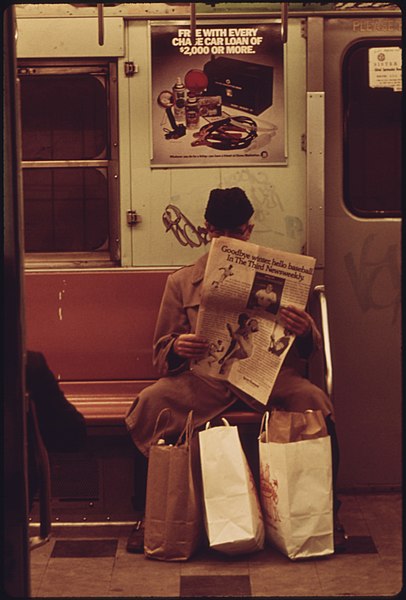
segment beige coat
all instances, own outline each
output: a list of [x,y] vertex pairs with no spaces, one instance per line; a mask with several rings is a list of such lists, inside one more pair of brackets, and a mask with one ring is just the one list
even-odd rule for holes
[[195,425],[198,427],[217,416],[240,399],[254,410],[262,412],[268,408],[270,404],[279,406],[288,410],[301,411],[308,409],[321,409],[325,416],[334,412],[330,401],[323,391],[301,376],[299,372],[300,358],[306,358],[321,346],[321,337],[312,319],[312,333],[305,339],[297,339],[286,357],[266,407],[254,399],[224,382],[198,376],[189,369],[189,361],[174,358],[170,351],[176,338],[179,334],[194,332],[200,303],[202,283],[208,254],[204,254],[195,264],[181,268],[168,277],[161,304],[154,336],[153,359],[162,377],[157,382],[141,391],[135,400],[126,417],[126,424],[134,442],[144,454],[148,455],[150,443],[154,435],[154,428],[159,412],[166,407],[171,408],[171,418],[162,422],[155,433],[155,437],[176,438],[183,429],[188,412],[193,409]]

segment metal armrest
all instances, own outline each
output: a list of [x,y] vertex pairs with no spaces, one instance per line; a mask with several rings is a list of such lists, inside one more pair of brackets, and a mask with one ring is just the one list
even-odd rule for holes
[[35,448],[29,448],[29,451],[35,452],[39,471],[39,499],[40,527],[39,536],[34,536],[30,537],[30,550],[40,546],[49,541],[51,531],[50,482],[50,469],[48,453],[42,439],[39,427],[35,406],[33,401],[29,398],[29,410],[31,414],[32,420],[35,444]]
[[317,285],[314,289],[314,293],[317,298],[320,310],[321,330],[323,342],[324,364],[324,373],[326,390],[327,394],[331,397],[333,389],[333,374],[331,350],[329,328],[328,316],[327,299],[324,285]]

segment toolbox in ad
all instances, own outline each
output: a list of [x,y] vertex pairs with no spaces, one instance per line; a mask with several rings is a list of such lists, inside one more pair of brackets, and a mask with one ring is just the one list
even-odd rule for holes
[[207,93],[214,96],[218,95],[222,97],[222,104],[234,108],[256,115],[260,114],[272,105],[273,91],[273,67],[225,57],[215,57],[203,66],[208,79]]

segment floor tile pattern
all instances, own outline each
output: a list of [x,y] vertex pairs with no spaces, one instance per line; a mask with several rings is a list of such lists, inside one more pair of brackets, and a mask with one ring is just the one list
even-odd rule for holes
[[269,545],[262,551],[250,555],[229,557],[206,548],[186,562],[166,562],[148,559],[141,554],[126,553],[126,541],[131,528],[130,524],[87,527],[55,526],[49,543],[30,551],[31,573],[31,596],[45,598],[71,597],[78,598],[158,597],[162,598],[181,597],[305,597],[373,597],[398,595],[403,586],[402,525],[402,498],[400,493],[382,494],[348,494],[341,496],[340,518],[349,536],[348,552],[317,559],[291,561]]
[[378,552],[373,540],[371,536],[349,536],[345,552],[347,554],[365,554],[376,553]]
[[113,557],[116,555],[118,540],[116,539],[103,539],[99,540],[89,539],[80,539],[76,540],[56,540],[51,554],[51,558],[78,558]]
[[251,597],[250,579],[248,575],[208,575],[204,576],[194,575],[183,575],[180,579],[180,597]]

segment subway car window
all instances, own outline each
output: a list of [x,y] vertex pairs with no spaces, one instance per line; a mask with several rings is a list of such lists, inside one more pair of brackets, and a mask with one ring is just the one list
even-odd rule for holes
[[400,87],[401,69],[401,49],[398,42],[365,40],[353,46],[348,50],[343,63],[344,117],[344,200],[348,209],[355,215],[368,218],[395,217],[400,216],[401,146],[401,91]]
[[46,65],[20,64],[18,69],[21,89],[21,104],[25,245],[26,252],[55,255],[55,253],[94,253],[97,259],[111,260],[110,241],[112,234],[110,216],[114,210],[118,211],[118,198],[114,197],[113,187],[109,183],[112,173],[111,149],[112,125],[115,121],[112,109],[111,95],[116,93],[109,64],[85,66],[77,65]]
[[106,156],[107,134],[107,102],[105,81],[100,80],[89,74],[64,76],[60,75],[40,76],[21,76],[22,104],[22,126],[23,160],[73,160],[101,158]]
[[106,249],[109,237],[108,222],[108,197],[107,174],[105,169],[91,168],[45,168],[41,169],[25,169],[23,177],[26,252],[89,252]]

